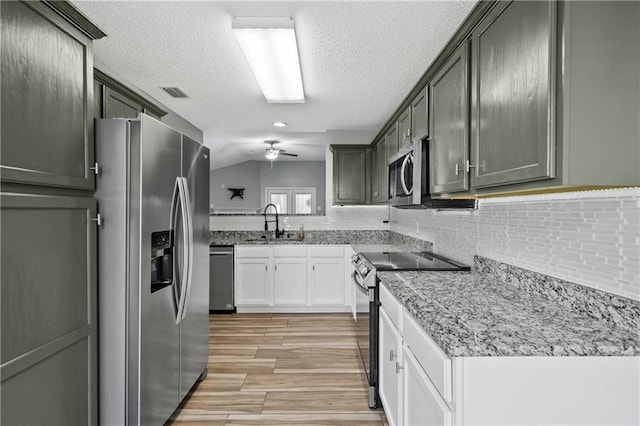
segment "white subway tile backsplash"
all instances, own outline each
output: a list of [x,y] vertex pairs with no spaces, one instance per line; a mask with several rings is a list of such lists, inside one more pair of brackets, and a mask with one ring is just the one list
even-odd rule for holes
[[[638,300],[640,300],[640,189],[636,188],[510,197],[480,200],[476,211],[391,210],[390,230],[434,242],[434,251],[468,264],[473,264],[473,255],[479,255]],[[416,221],[421,232],[416,234]]]

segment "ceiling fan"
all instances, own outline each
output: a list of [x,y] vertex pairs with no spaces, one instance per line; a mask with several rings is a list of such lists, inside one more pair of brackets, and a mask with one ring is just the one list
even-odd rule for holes
[[267,140],[263,142],[270,145],[265,151],[265,157],[269,160],[273,160],[277,159],[281,155],[285,156],[298,157],[297,154],[288,153],[283,149],[275,148],[274,145],[281,142],[274,140]]

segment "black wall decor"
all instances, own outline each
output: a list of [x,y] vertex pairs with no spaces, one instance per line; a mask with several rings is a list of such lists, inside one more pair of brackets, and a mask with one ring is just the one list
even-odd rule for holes
[[241,198],[242,199],[244,199],[243,195],[244,195],[245,188],[226,188],[231,191],[232,191],[232,194],[230,198],[231,199],[235,198],[237,196]]

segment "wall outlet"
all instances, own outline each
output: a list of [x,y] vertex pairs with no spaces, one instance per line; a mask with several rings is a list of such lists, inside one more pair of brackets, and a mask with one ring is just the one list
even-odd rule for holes
[[419,234],[420,233],[419,228],[419,223],[420,222],[416,221],[416,234]]
[[225,184],[221,184],[221,188],[224,189],[225,189]]

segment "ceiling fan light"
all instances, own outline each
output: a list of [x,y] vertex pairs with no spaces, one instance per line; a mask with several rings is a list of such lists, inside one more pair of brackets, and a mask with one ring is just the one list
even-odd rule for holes
[[265,157],[269,160],[274,160],[278,158],[278,151],[274,150],[271,150],[266,152]]
[[232,28],[266,99],[270,103],[305,103],[304,94],[296,39],[293,20],[288,17],[237,17],[233,19]]

